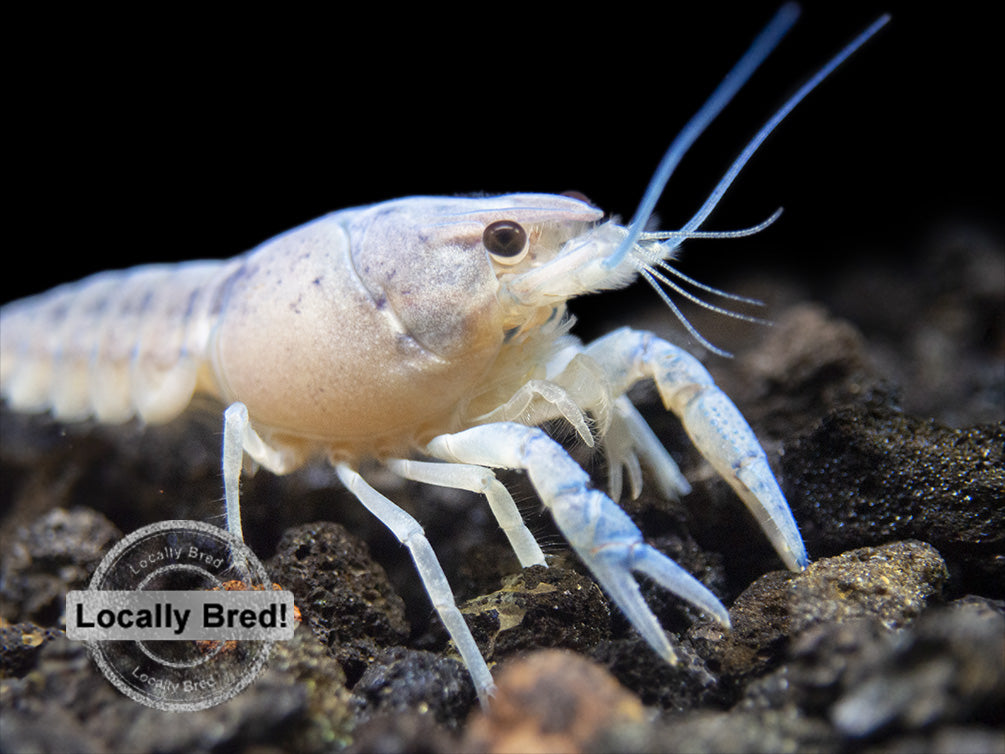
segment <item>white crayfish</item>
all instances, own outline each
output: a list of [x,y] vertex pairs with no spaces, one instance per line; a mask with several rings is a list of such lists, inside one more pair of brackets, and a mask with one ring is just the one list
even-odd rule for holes
[[[809,563],[800,534],[759,443],[741,415],[694,357],[649,333],[624,328],[585,346],[570,334],[564,302],[581,294],[626,286],[640,274],[668,299],[660,284],[675,288],[667,261],[684,239],[754,233],[775,219],[745,231],[710,233],[699,229],[750,156],[793,106],[888,20],[881,17],[802,87],[755,136],[693,218],[680,231],[644,232],[658,197],[682,155],[788,30],[798,12],[785,6],[673,143],[629,226],[602,221],[602,211],[573,196],[531,194],[470,198],[414,197],[336,212],[288,232],[235,259],[143,267],[100,274],[2,307],[2,395],[15,411],[49,411],[60,420],[165,422],[181,414],[197,391],[226,403],[223,456],[228,529],[240,537],[239,480],[244,454],[276,474],[286,474],[317,456],[329,458],[342,482],[409,549],[428,594],[463,658],[484,704],[491,690],[492,677],[458,608],[436,557],[416,520],[368,484],[357,471],[363,459],[375,459],[405,479],[482,493],[523,565],[545,564],[545,557],[492,468],[523,469],[569,543],[649,645],[670,663],[676,657],[659,623],[641,596],[632,572],[642,572],[728,627],[728,612],[708,589],[651,546],[616,503],[625,471],[637,495],[645,465],[663,495],[676,498],[690,486],[625,394],[637,380],[653,379],[665,406],[677,414],[697,447],[755,515],[785,565],[797,571]],[[610,466],[610,496],[591,488],[588,475],[536,425],[561,417],[590,445],[601,436]]]

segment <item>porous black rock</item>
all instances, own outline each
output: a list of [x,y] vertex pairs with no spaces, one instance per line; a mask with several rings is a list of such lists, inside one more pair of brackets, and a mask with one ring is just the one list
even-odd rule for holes
[[1005,596],[1005,446],[1005,422],[957,430],[904,414],[885,400],[847,406],[829,413],[814,429],[786,444],[782,467],[790,503],[812,556],[819,557],[852,548],[910,538],[921,539],[934,545],[957,572],[957,579],[967,584],[966,590],[998,597]]

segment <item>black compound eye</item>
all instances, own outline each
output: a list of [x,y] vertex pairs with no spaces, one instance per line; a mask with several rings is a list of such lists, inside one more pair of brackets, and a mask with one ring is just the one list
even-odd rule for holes
[[501,220],[488,224],[483,233],[483,244],[493,257],[503,264],[516,264],[528,247],[528,237],[524,228],[518,223],[508,220]]

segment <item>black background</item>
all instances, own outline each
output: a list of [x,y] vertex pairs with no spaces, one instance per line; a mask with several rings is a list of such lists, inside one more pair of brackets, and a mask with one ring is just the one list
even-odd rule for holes
[[[773,14],[775,2],[642,9],[628,4],[591,12],[577,6],[500,7],[466,15],[422,7],[406,12],[376,5],[352,16],[266,15],[226,19],[189,17],[34,19],[17,28],[27,51],[8,72],[9,231],[2,300],[23,296],[102,269],[238,254],[273,235],[331,210],[412,194],[579,190],[608,212],[629,217],[665,147]],[[802,81],[884,10],[893,13],[893,22],[802,103],[761,149],[706,227],[720,229],[748,226],[784,206],[783,219],[754,240],[690,243],[682,268],[712,283],[741,269],[783,267],[793,274],[820,275],[875,255],[910,261],[922,237],[948,222],[975,223],[1001,236],[1001,62],[990,4],[917,11],[912,3],[811,4],[780,47],[685,159],[658,208],[664,228],[684,222],[761,123]]]

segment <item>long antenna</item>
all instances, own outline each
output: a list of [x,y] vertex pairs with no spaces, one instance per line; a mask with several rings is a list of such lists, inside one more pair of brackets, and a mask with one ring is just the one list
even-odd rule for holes
[[655,206],[671,175],[688,149],[742,87],[759,66],[774,49],[799,17],[799,7],[793,3],[788,3],[780,8],[769,23],[700,109],[688,122],[672,142],[652,178],[629,226],[629,232],[616,252],[604,262],[604,266],[609,269],[616,267],[635,244],[654,210]]

